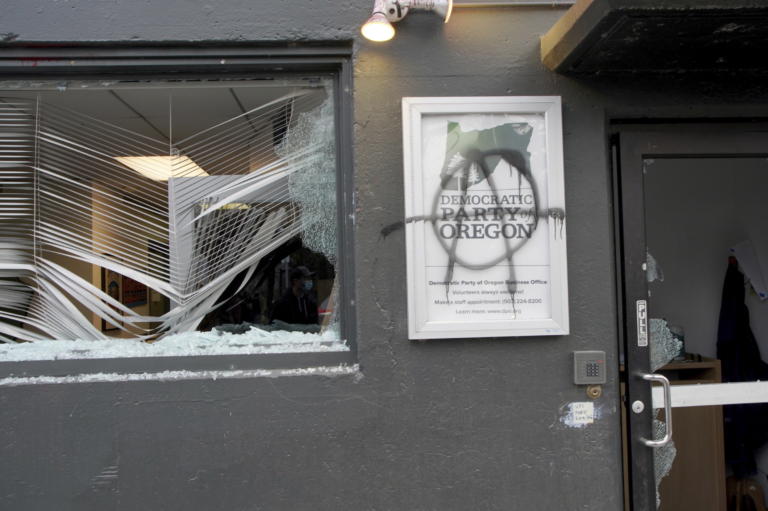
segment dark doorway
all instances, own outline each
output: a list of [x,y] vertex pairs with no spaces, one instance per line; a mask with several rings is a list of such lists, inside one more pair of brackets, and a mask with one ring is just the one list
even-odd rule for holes
[[[718,320],[723,321],[721,313],[722,290],[730,255],[740,255],[739,270],[746,271],[748,257],[730,250],[750,241],[758,264],[768,268],[768,240],[759,215],[768,186],[768,131],[764,124],[726,124],[617,125],[613,148],[619,296],[621,301],[622,379],[624,415],[626,508],[634,510],[656,510],[657,490],[661,510],[706,509],[725,511],[728,497],[736,491],[735,483],[746,480],[736,464],[727,464],[730,449],[728,438],[730,409],[720,405],[747,402],[745,395],[728,395],[733,388],[720,383],[739,381],[723,372],[732,362],[718,350]],[[671,383],[671,421],[662,410],[664,399],[652,397],[651,374],[665,376]],[[762,319],[752,322],[764,352],[768,352],[768,324],[763,331]],[[756,423],[762,415],[760,404],[743,405]],[[672,428],[671,443],[661,446],[648,446],[649,441],[657,441]],[[755,304],[767,318],[768,302]],[[685,405],[681,390],[696,398]],[[766,475],[754,474],[758,484]],[[746,292],[755,287],[743,281]],[[755,452],[757,459],[766,454]]]

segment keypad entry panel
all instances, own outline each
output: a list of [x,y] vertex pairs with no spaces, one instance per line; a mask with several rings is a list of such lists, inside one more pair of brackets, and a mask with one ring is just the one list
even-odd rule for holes
[[606,381],[606,359],[604,351],[576,351],[574,354],[574,383],[578,385],[587,385],[604,384]]

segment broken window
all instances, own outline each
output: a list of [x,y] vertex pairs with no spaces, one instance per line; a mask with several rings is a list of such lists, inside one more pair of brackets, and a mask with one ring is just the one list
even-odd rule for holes
[[4,83],[0,89],[0,360],[28,360],[348,350],[339,329],[339,274],[337,266],[336,151],[333,81],[322,76],[308,78],[40,83]]

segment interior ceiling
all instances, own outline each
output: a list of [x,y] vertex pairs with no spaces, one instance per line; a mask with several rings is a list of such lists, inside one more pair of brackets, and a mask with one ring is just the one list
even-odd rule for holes
[[[204,82],[199,86],[184,86],[180,84],[170,84],[166,87],[153,86],[141,87],[119,86],[107,89],[63,86],[58,89],[22,90],[0,89],[0,97],[34,98],[39,94],[42,101],[79,112],[116,125],[141,135],[165,142],[182,140],[207,128],[242,114],[285,95],[292,87],[281,85],[268,86],[258,82],[252,85],[238,82],[232,86],[205,86]],[[272,129],[269,117],[261,118],[257,111],[251,118],[253,130]]]
[[[323,89],[308,82],[295,80],[290,83],[269,84],[262,81],[233,81],[231,85],[222,82],[126,83],[109,84],[109,88],[88,86],[75,82],[68,84],[46,84],[33,90],[4,88],[0,85],[0,101],[16,98],[39,99],[45,104],[63,108],[115,125],[120,128],[104,134],[104,140],[94,143],[102,145],[104,152],[113,156],[167,156],[172,145],[186,156],[184,139],[202,132],[280,98],[291,92],[310,86],[317,92],[294,101],[292,116],[318,106],[325,96]],[[195,162],[209,174],[240,174],[250,172],[253,165],[266,165],[276,157],[273,151],[274,131],[282,121],[274,119],[275,113],[283,103],[278,102],[242,117],[218,132],[216,142],[199,149],[201,139],[197,137],[190,142],[198,147],[194,153]],[[123,192],[140,200],[152,202],[145,188],[151,181],[137,173],[122,181]],[[67,152],[68,169],[73,177],[87,179],[90,160],[75,152]],[[94,130],[81,130],[82,116],[65,116],[63,122],[72,122],[68,137],[73,141],[84,140],[87,146],[95,142],[87,138]],[[152,144],[141,143],[141,136],[155,140]],[[205,133],[203,137],[213,135],[217,129]],[[130,143],[134,133],[137,144]],[[47,115],[44,107],[41,115]]]
[[712,73],[735,72],[768,73],[768,3],[762,0],[661,0],[653,2],[646,0],[579,0],[541,40],[542,61],[552,70],[564,73],[590,75],[626,73],[678,73],[683,72]]

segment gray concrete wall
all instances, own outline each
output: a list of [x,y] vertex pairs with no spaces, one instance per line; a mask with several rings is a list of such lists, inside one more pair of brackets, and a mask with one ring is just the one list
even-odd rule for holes
[[[660,115],[669,116],[756,115],[765,99],[761,88],[730,95],[719,86],[651,82],[607,83],[574,80],[549,73],[538,61],[538,39],[564,11],[550,8],[458,9],[447,26],[429,16],[413,15],[399,25],[396,39],[380,46],[360,40],[357,29],[370,13],[371,1],[356,1],[148,0],[140,2],[9,0],[0,13],[0,34],[16,42],[62,41],[85,42],[355,40],[355,161],[359,375],[334,378],[306,377],[212,381],[80,384],[0,388],[0,508],[12,510],[254,509],[301,510],[620,510],[622,501],[617,369],[617,337],[606,116],[611,115]],[[403,231],[382,237],[381,228],[403,218],[400,98],[404,96],[473,95],[552,95],[563,95],[571,334],[562,338],[411,342],[407,341]],[[584,390],[572,384],[571,351],[594,348],[608,352],[609,382],[597,404],[600,420],[585,429],[570,429],[559,421],[566,403],[585,400]]]

